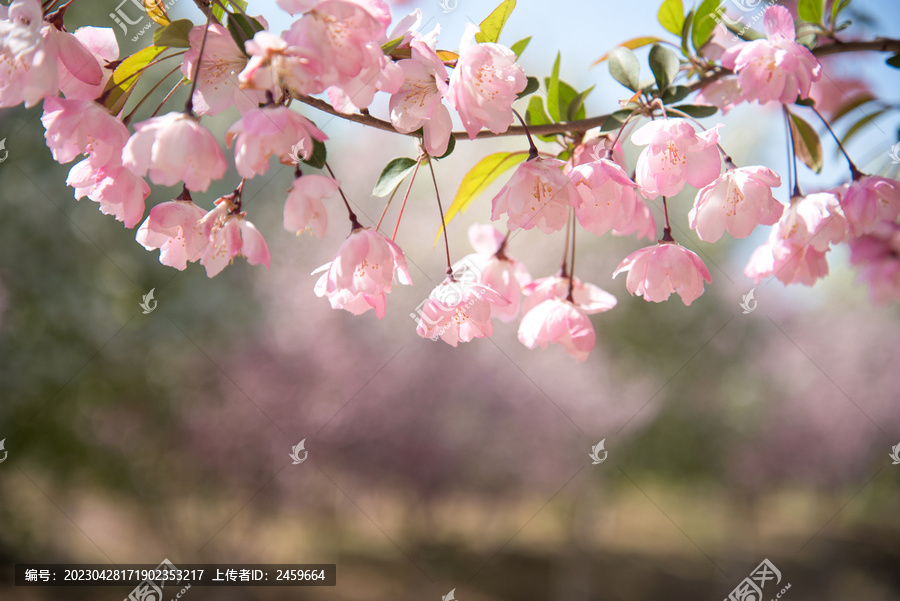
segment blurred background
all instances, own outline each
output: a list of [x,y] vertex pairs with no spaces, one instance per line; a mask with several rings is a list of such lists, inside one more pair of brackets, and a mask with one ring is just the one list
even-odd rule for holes
[[[766,227],[747,240],[703,244],[686,227],[693,191],[671,201],[676,238],[701,255],[714,276],[704,295],[689,308],[676,298],[658,305],[628,296],[623,279],[609,277],[622,258],[647,242],[626,238],[579,236],[577,275],[616,294],[619,306],[594,318],[598,344],[586,363],[577,364],[558,347],[528,352],[516,339],[516,324],[495,323],[494,337],[453,348],[417,337],[411,314],[443,275],[442,248],[431,245],[440,222],[429,177],[417,180],[397,240],[407,253],[415,286],[394,289],[384,320],[334,310],[314,295],[312,270],[330,260],[348,231],[338,201],[329,206],[332,223],[325,240],[285,232],[280,219],[293,168],[279,165],[246,184],[244,207],[273,250],[271,270],[237,261],[213,280],[196,263],[177,273],[135,242],[133,234],[86,199],[76,203],[64,182],[69,168],[52,162],[37,109],[0,110],[0,133],[10,154],[0,168],[0,431],[8,456],[0,466],[0,600],[122,599],[125,588],[16,588],[11,581],[15,563],[336,563],[335,588],[192,588],[184,598],[227,600],[324,599],[344,600],[439,599],[453,588],[460,601],[724,599],[765,557],[780,569],[787,600],[900,600],[900,470],[887,455],[900,440],[900,312],[896,305],[873,305],[841,246],[830,253],[831,275],[812,289],[769,281],[755,285],[742,274],[751,251],[767,237]],[[656,20],[657,1],[625,3],[521,0],[500,41],[535,36],[520,60],[528,74],[544,78],[561,50],[561,77],[579,89],[598,84],[586,103],[589,115],[612,111],[625,91],[592,61],[623,40],[643,34],[666,36]],[[383,166],[396,156],[415,156],[414,142],[302,108],[329,135],[329,160],[366,226],[375,222],[384,204],[370,192]],[[739,165],[765,164],[787,175],[781,115],[772,108],[741,106],[724,118],[723,145]],[[826,62],[828,81],[842,93],[868,86],[889,106],[900,102],[897,72],[884,65],[884,57],[854,54]],[[395,19],[419,7],[429,28],[442,23],[441,48],[456,49],[466,21],[480,22],[495,4],[462,0],[448,13],[431,0],[392,5]],[[878,116],[849,146],[863,170],[897,176],[887,153],[899,138],[896,111]],[[489,152],[525,148],[521,138],[459,143],[453,155],[436,165],[443,200],[452,199],[462,175]],[[564,238],[531,231],[514,235],[507,250],[539,278],[557,272]],[[899,36],[900,6],[893,0],[855,0],[848,14],[856,23],[845,37]],[[487,221],[499,181],[449,227],[454,258],[469,253],[467,225]],[[818,177],[801,168],[801,183],[808,192],[847,180],[846,166],[825,137],[826,170]],[[73,4],[66,26],[109,25],[112,1]],[[290,24],[272,1],[251,0],[248,12],[264,14],[275,32]],[[236,185],[234,170],[195,201],[207,208]],[[203,121],[219,136],[238,116],[229,112]],[[179,0],[169,12],[199,21],[199,13],[188,0]],[[752,287],[759,307],[745,316],[738,303]],[[594,466],[587,454],[603,439],[608,460]],[[147,208],[180,192],[154,186]],[[288,454],[303,439],[309,459],[295,466]],[[158,307],[144,315],[138,303],[153,288]],[[122,56],[141,47],[120,34]],[[386,230],[396,221],[397,202],[388,213]],[[386,115],[383,101],[371,113]]]

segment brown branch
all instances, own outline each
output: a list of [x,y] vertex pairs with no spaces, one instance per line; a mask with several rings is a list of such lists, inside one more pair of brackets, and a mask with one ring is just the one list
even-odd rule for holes
[[[812,52],[817,57],[847,52],[870,51],[900,53],[900,39],[880,38],[866,41],[836,42],[815,48]],[[296,99],[326,113],[351,121],[393,133],[417,137],[415,132],[405,134],[397,131],[389,121],[379,119],[368,114],[350,113],[342,113],[336,110],[326,101],[306,95],[296,95]],[[541,125],[528,126],[528,130],[534,135],[552,135],[573,132],[584,132],[603,125],[609,115],[600,115],[585,119]],[[732,73],[729,69],[718,67],[689,86],[690,91],[694,92]],[[521,126],[511,126],[504,132],[497,134],[487,130],[479,132],[475,138],[492,138],[496,137],[526,135],[526,129]],[[452,135],[458,140],[465,140],[469,137],[466,132],[453,132]]]

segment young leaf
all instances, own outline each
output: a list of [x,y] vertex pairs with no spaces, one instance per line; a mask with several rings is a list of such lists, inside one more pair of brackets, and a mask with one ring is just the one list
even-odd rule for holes
[[558,51],[550,79],[546,84],[547,90],[547,107],[549,115],[554,121],[560,121],[559,88],[559,74],[561,55]]
[[868,124],[886,112],[888,109],[881,109],[879,110],[867,115],[850,127],[842,139],[842,143],[845,144],[851,139]]
[[143,5],[148,16],[157,24],[164,27],[170,23],[164,4],[159,0],[143,0]]
[[627,109],[621,109],[610,114],[604,122],[600,129],[600,133],[612,131],[621,127],[632,113],[632,111]]
[[245,45],[246,41],[253,38],[256,33],[265,29],[257,20],[251,17],[247,17],[242,14],[234,13],[236,14],[229,14],[227,21],[227,28],[240,49],[246,54]]
[[797,8],[799,17],[811,23],[821,24],[823,20],[825,12],[825,0],[799,0]]
[[823,164],[822,151],[821,143],[818,135],[813,127],[804,120],[791,112],[790,117],[790,124],[793,140],[794,151],[799,159],[811,169],[817,173],[821,172]]
[[405,40],[405,35],[393,39],[386,42],[382,46],[382,50],[385,55],[389,55]]
[[377,197],[385,197],[392,193],[415,167],[418,161],[408,158],[402,157],[391,160],[384,168],[373,190],[372,194]]
[[117,114],[122,110],[136,83],[143,73],[142,69],[159,56],[167,48],[155,46],[148,46],[126,58],[117,66],[109,80],[102,96],[104,105],[109,109],[112,114]]
[[[664,41],[662,39],[654,36],[644,36],[631,39],[619,44],[619,46],[631,49],[635,49],[655,43]],[[609,53],[606,53],[591,64],[591,67],[595,66],[607,60]]]
[[886,64],[894,68],[900,69],[900,54],[898,54],[886,59]]
[[[445,223],[448,224],[457,214],[465,212],[477,196],[481,194],[488,186],[502,174],[526,159],[528,155],[524,150],[514,152],[501,152],[489,155],[480,160],[463,178],[458,191],[453,201],[447,210],[445,216]],[[443,231],[440,227],[435,238],[435,244]]]
[[718,112],[718,107],[711,105],[680,105],[672,107],[695,118],[702,118],[712,116]]
[[522,98],[533,93],[539,89],[540,85],[539,80],[535,77],[527,76],[527,83],[525,89],[517,95],[517,98]]
[[313,138],[313,146],[314,144],[313,152],[309,160],[303,160],[304,163],[318,169],[322,169],[325,165],[327,157],[326,147],[324,143]]
[[568,104],[567,111],[567,120],[571,121],[584,119],[586,115],[586,110],[584,104],[585,98],[591,93],[595,86],[591,86],[591,87],[575,95]]
[[837,109],[832,116],[832,123],[835,122],[850,112],[875,99],[874,95],[867,92],[860,96],[852,99],[848,102]]
[[[543,99],[539,96],[534,96],[530,99],[525,118],[526,124],[531,125],[543,125],[552,123],[544,108]],[[538,138],[547,142],[555,140],[555,136],[538,136]]]
[[836,24],[838,15],[850,4],[851,0],[834,0],[832,4],[831,13],[831,20],[832,24]]
[[658,12],[658,21],[666,30],[677,36],[681,36],[685,20],[682,0],[664,0]]
[[682,51],[685,56],[691,56],[689,45],[690,36],[693,20],[694,11],[690,10],[685,18],[681,34],[681,45]]
[[699,53],[704,45],[709,41],[717,24],[717,12],[722,0],[704,0],[697,9],[692,20],[692,32],[691,37],[694,48]]
[[520,57],[522,53],[530,43],[532,36],[529,36],[513,44],[510,48],[516,55],[518,57]]
[[611,50],[609,54],[608,64],[610,73],[614,79],[632,91],[637,91],[640,87],[640,65],[634,53],[628,48],[618,47]]
[[678,58],[673,51],[656,44],[651,47],[648,59],[649,65],[654,76],[658,89],[661,93],[665,92],[677,75],[680,66]]
[[481,43],[489,42],[490,43],[498,43],[500,35],[505,24],[516,5],[516,0],[504,0],[480,25],[481,31],[475,36],[476,42]]
[[681,85],[676,85],[668,88],[662,95],[662,100],[664,104],[671,104],[682,100],[688,96],[691,92],[689,87]]
[[159,29],[154,33],[153,40],[155,46],[175,48],[189,48],[190,46],[188,35],[193,25],[191,19],[178,19]]

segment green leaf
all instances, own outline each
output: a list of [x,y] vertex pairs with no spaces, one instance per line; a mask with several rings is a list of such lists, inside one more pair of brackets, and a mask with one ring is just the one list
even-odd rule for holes
[[405,40],[405,35],[396,38],[387,42],[382,45],[382,50],[385,55],[389,55]]
[[584,119],[586,115],[586,110],[584,105],[584,101],[588,95],[592,92],[595,86],[591,86],[591,87],[575,95],[573,99],[569,103],[566,111],[567,115],[567,120],[571,121]]
[[680,65],[678,57],[672,51],[655,43],[650,49],[648,61],[650,68],[653,73],[658,89],[661,93],[665,92],[677,75],[679,70]]
[[[463,178],[456,196],[445,214],[445,223],[449,224],[457,214],[464,213],[474,200],[495,180],[502,174],[526,159],[528,154],[525,150],[515,152],[500,152],[489,155],[480,160]],[[442,232],[440,227],[435,239],[435,245]]]
[[822,149],[821,142],[817,133],[811,125],[797,115],[790,113],[790,125],[792,134],[794,151],[797,157],[801,160],[811,169],[817,173],[821,172],[823,166]]
[[832,123],[835,122],[852,111],[876,99],[874,95],[867,92],[841,106],[836,110],[832,116]]
[[144,73],[143,69],[167,49],[157,46],[148,46],[126,58],[117,66],[110,78],[102,95],[103,103],[112,114],[116,115],[122,110],[136,83]]
[[891,57],[886,60],[886,64],[894,68],[900,69],[900,53]]
[[693,19],[694,11],[690,10],[685,18],[681,34],[681,46],[683,54],[687,57],[691,55],[689,45],[690,36]]
[[227,28],[241,51],[246,54],[244,43],[248,40],[253,38],[256,33],[265,29],[256,19],[235,13],[229,15],[227,22]]
[[702,118],[712,116],[718,112],[718,107],[710,105],[680,105],[672,107],[695,118]]
[[[533,96],[529,102],[525,117],[526,124],[531,125],[543,125],[552,123],[544,108],[543,99],[539,96]],[[539,136],[537,137],[546,142],[552,141],[556,138],[553,136]]]
[[188,35],[194,24],[188,19],[180,19],[170,23],[170,24],[155,31],[153,41],[155,46],[177,48],[189,48],[190,44]]
[[825,0],[799,0],[797,8],[799,17],[811,23],[821,24],[825,14]]
[[600,133],[612,131],[621,127],[632,113],[632,111],[627,109],[621,109],[610,114],[604,122],[600,129]]
[[609,54],[608,65],[611,76],[624,86],[633,91],[640,89],[640,65],[632,50],[622,47],[618,47],[611,50]]
[[520,57],[522,53],[530,43],[532,36],[529,36],[513,44],[510,48],[516,55],[518,57]]
[[838,15],[851,3],[851,0],[834,0],[832,4],[831,13],[831,18],[832,24],[836,24]]
[[161,0],[143,0],[143,4],[146,12],[149,17],[160,26],[165,27],[170,23],[165,6]]
[[416,167],[417,161],[410,158],[402,157],[393,159],[385,166],[374,187],[372,194],[377,197],[385,197],[392,193],[400,184]]
[[[654,36],[643,36],[641,37],[633,38],[622,43],[618,46],[633,49],[639,48],[651,44],[664,41],[662,39]],[[606,53],[592,63],[591,67],[595,66],[607,60],[609,53]]]
[[549,115],[554,121],[560,121],[559,92],[559,73],[561,57],[561,53],[558,52],[554,65],[550,79],[546,84],[547,90],[547,107]]
[[456,144],[456,137],[452,135],[449,137],[447,149],[442,155],[437,157],[432,157],[438,160],[448,157],[455,150]]
[[677,85],[668,88],[662,95],[662,100],[664,104],[671,104],[682,100],[688,96],[691,92],[689,87],[681,85]]
[[677,36],[681,36],[685,21],[684,10],[682,0],[664,0],[662,3],[658,12],[658,20],[663,28]]
[[692,32],[691,37],[694,48],[699,53],[704,45],[709,41],[718,22],[717,17],[717,12],[722,0],[704,0],[697,9],[692,20]]
[[516,0],[504,0],[480,25],[481,31],[475,37],[477,43],[495,43],[499,41],[500,35],[505,24],[516,5]]
[[314,145],[313,152],[309,160],[304,160],[300,157],[305,164],[317,169],[322,169],[325,165],[327,157],[326,147],[324,143],[313,138],[313,143]]
[[851,126],[842,138],[842,143],[846,144],[860,131],[867,125],[880,116],[885,113],[888,109],[881,109],[879,110],[867,115]]
[[527,76],[527,83],[525,89],[517,95],[517,98],[522,98],[533,93],[539,89],[540,85],[539,80],[535,77]]

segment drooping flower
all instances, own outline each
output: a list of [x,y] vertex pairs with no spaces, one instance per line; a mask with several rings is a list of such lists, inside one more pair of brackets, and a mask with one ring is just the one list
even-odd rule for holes
[[142,218],[145,207],[144,202],[150,193],[150,189],[144,180],[119,164],[97,167],[92,164],[89,158],[77,164],[70,170],[66,183],[75,188],[75,197],[78,201],[85,196],[99,204],[100,211],[104,214],[112,215],[128,228],[133,228]]
[[611,148],[614,139],[608,134],[604,134],[585,141],[575,147],[573,154],[572,161],[575,166],[606,159],[612,160],[624,170],[628,169],[621,143],[617,141],[614,148]]
[[493,289],[478,283],[458,282],[450,275],[443,282],[434,288],[422,307],[417,328],[418,335],[424,338],[440,339],[454,347],[460,342],[468,342],[475,338],[482,338],[493,335],[493,325],[491,317],[494,306],[506,306],[511,302]]
[[633,222],[635,207],[637,200],[635,189],[639,186],[632,181],[621,167],[610,159],[602,159],[578,165],[571,170],[570,175],[582,200],[575,210],[576,218],[585,229],[597,235],[601,235],[612,229],[625,229]]
[[[595,344],[595,332],[588,315],[608,311],[618,303],[613,295],[590,283],[584,283],[579,279],[560,276],[553,276],[535,281],[525,288],[527,294],[523,308],[523,317],[518,330],[518,338],[529,350],[537,347],[546,348],[548,344],[559,344],[579,362],[585,361]],[[568,293],[571,281],[571,301]]]
[[525,162],[518,167],[511,178],[494,198],[492,205],[492,220],[497,220],[504,213],[508,213],[508,226],[511,230],[521,228],[528,230],[536,227],[546,234],[563,229],[566,223],[569,207],[579,207],[581,199],[570,177],[561,170],[565,163],[556,159],[545,159],[537,158]]
[[755,250],[743,272],[758,283],[764,278],[773,276],[786,284],[797,282],[810,286],[818,279],[827,275],[829,270],[826,255],[832,245],[847,239],[848,225],[840,206],[838,197],[831,193],[818,193],[794,198],[772,230],[767,242]]
[[395,275],[401,284],[412,285],[404,253],[393,241],[381,234],[368,228],[357,227],[342,244],[335,259],[331,262],[317,269],[314,273],[324,272],[315,286],[316,296],[328,298],[333,308],[347,310],[357,315],[374,308],[379,320],[384,316],[386,307],[386,296],[391,290]]
[[736,76],[731,75],[716,80],[705,85],[694,98],[694,102],[699,105],[712,105],[717,107],[721,110],[723,115],[725,115],[738,104],[744,100],[738,80]]
[[245,218],[245,213],[238,211],[230,195],[217,199],[215,208],[208,213],[198,222],[208,243],[203,248],[200,263],[205,267],[208,278],[216,276],[238,255],[246,257],[249,264],[270,266],[270,252],[264,238],[254,225]]
[[631,139],[634,144],[646,147],[639,156],[636,168],[636,181],[648,198],[654,198],[659,195],[672,196],[681,191],[686,182],[698,189],[710,183],[719,175],[721,162],[717,146],[719,139],[718,130],[721,124],[701,133],[697,134],[692,124],[685,119],[672,118],[652,121],[636,130]]
[[875,230],[883,221],[896,221],[900,213],[900,182],[895,180],[873,175],[862,175],[849,183],[833,190],[840,200],[842,209],[849,225],[851,234],[855,236],[859,236]]
[[478,132],[485,127],[494,133],[504,133],[513,122],[512,104],[525,88],[527,81],[524,70],[516,63],[517,57],[509,48],[496,43],[477,43],[474,39],[480,28],[468,22],[460,46],[460,52],[456,67],[451,75],[448,93],[448,101],[457,112],[470,139],[474,139]]
[[878,303],[900,301],[900,225],[891,221],[882,221],[868,234],[850,240],[850,263],[859,268],[860,278],[868,284],[872,301]]
[[657,232],[656,222],[648,203],[638,197],[635,202],[635,210],[631,221],[626,227],[612,230],[612,234],[616,236],[635,235],[638,239],[646,237],[649,241],[655,239]]
[[283,88],[287,88],[299,94],[313,94],[322,92],[325,88],[321,80],[324,67],[317,59],[306,56],[301,48],[290,46],[282,37],[267,31],[260,31],[244,44],[250,59],[238,78],[241,89],[249,89],[271,93],[276,101],[280,100]]
[[23,103],[27,107],[31,107],[47,97],[55,95],[59,89],[57,61],[59,57],[59,39],[52,31],[56,28],[43,22],[41,1],[35,0],[14,0],[9,6],[7,13],[0,21],[0,108],[16,106]]
[[61,164],[68,163],[81,154],[88,154],[90,163],[96,167],[110,166],[115,167],[121,165],[121,156],[122,150],[129,138],[128,131],[123,122],[113,116],[101,105],[91,100],[66,99],[54,97],[46,99],[41,120],[46,130],[45,137],[54,159]]
[[622,272],[627,272],[626,288],[632,295],[636,294],[651,302],[664,302],[674,292],[680,296],[686,307],[704,293],[704,282],[712,283],[711,275],[702,260],[693,252],[674,242],[660,240],[657,245],[643,248],[629,255],[615,270],[613,278]]
[[160,203],[152,208],[148,217],[137,230],[136,241],[149,250],[160,249],[159,263],[184,271],[187,263],[200,260],[209,241],[200,222],[208,213],[191,201],[189,192],[172,201]]
[[774,100],[786,104],[793,104],[798,98],[809,98],[811,83],[821,78],[821,65],[809,50],[795,41],[795,24],[787,8],[778,5],[767,7],[764,18],[764,24],[767,35],[766,39],[760,39],[735,45],[724,52],[721,60],[724,67],[734,70],[744,99],[764,104]]
[[749,236],[757,225],[773,225],[781,217],[784,207],[772,196],[772,188],[781,186],[781,180],[777,173],[765,167],[752,167],[730,168],[713,182],[698,191],[693,207],[689,214],[689,226],[697,232],[699,238],[707,242],[717,242],[726,230],[735,238],[743,238]]
[[[238,46],[226,28],[214,22],[209,27],[202,60],[197,75],[197,85],[193,95],[193,111],[200,115],[206,114],[215,115],[234,105],[243,114],[265,102],[265,93],[259,90],[240,89],[239,75],[247,65],[248,59]],[[189,80],[193,79],[199,56],[204,33],[204,25],[191,28],[188,36],[190,47],[184,55],[181,70],[183,76]]]
[[[79,77],[87,70],[78,68],[74,75],[69,69],[80,59],[75,58],[67,63],[58,62],[60,91],[69,99],[93,100],[101,96],[112,73],[111,64],[119,58],[119,49],[115,34],[111,28],[91,27],[81,27],[72,34],[77,41],[90,53],[90,62],[95,64],[100,68],[101,78],[95,83],[85,82]],[[81,60],[88,61],[88,56],[81,55]]]
[[150,180],[157,185],[170,186],[183,182],[189,190],[205,192],[212,181],[223,177],[227,167],[223,154],[214,136],[195,119],[181,112],[172,112],[146,120],[135,125],[135,132],[128,141],[122,152],[123,165],[142,177],[149,171]]
[[309,229],[319,238],[323,237],[327,226],[327,213],[322,199],[334,195],[338,190],[340,182],[325,176],[313,174],[297,177],[288,193],[284,208],[284,226],[286,230],[298,233]]
[[295,148],[299,146],[302,158],[309,159],[313,154],[314,140],[323,141],[328,138],[314,124],[299,113],[283,106],[252,109],[230,127],[226,134],[226,142],[229,147],[233,144],[235,149],[235,163],[238,173],[245,178],[251,178],[267,171],[270,159],[274,155],[286,163],[291,162]]

